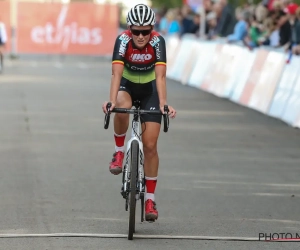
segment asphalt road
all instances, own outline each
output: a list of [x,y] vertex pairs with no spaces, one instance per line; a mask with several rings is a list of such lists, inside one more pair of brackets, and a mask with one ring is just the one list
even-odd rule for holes
[[[17,61],[7,61],[5,73],[0,76],[0,167],[0,238],[0,249],[112,249],[229,249],[271,249],[299,249],[300,242],[272,242],[258,241],[260,233],[291,233],[293,237],[300,233],[300,216],[299,212],[300,198],[300,132],[279,121],[230,102],[168,80],[168,100],[178,111],[178,118],[171,120],[169,133],[161,133],[159,143],[160,167],[156,197],[160,219],[154,223],[137,223],[137,237],[132,242],[121,236],[127,234],[128,213],[124,210],[124,201],[120,194],[121,176],[112,176],[108,171],[108,164],[114,149],[113,127],[103,130],[102,102],[108,98],[111,70],[110,62],[103,59],[73,59],[60,62],[56,59],[46,58],[35,59],[30,58]],[[186,236],[199,236],[198,240],[186,240]],[[171,239],[175,236],[183,236],[182,239]],[[52,234],[66,234],[57,237]],[[167,239],[159,239],[167,236],[171,236]]]

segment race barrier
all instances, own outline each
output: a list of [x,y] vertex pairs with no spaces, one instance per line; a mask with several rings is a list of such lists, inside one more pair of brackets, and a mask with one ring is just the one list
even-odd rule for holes
[[[117,5],[88,3],[86,2],[73,2],[68,4],[64,4],[56,2],[22,2],[17,2],[17,14],[16,27],[13,27],[15,31],[15,47],[13,52],[11,48],[10,43],[6,51],[18,54],[51,54],[82,55],[111,55],[119,27],[119,9]],[[1,17],[2,12],[8,35],[11,40],[10,32],[12,28],[9,21],[10,19],[9,1],[0,1]]]
[[258,111],[266,115],[274,117],[282,120],[291,126],[300,128],[300,73],[300,57],[294,56],[289,64],[285,63],[288,55],[282,52],[263,48],[256,49],[251,51],[247,48],[242,46],[213,41],[202,41],[192,36],[188,35],[181,38],[174,36],[166,38],[168,64],[167,77],[174,80],[179,81],[183,84],[197,88],[210,93],[221,98],[226,98],[236,103]]

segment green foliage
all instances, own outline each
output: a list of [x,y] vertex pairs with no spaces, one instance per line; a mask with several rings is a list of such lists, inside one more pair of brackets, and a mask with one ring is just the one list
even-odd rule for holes
[[[158,8],[167,7],[169,8],[180,7],[182,6],[183,0],[152,0],[152,3],[153,7]],[[248,0],[228,0],[228,1],[232,6],[237,7],[242,5],[250,1]],[[261,0],[252,0],[253,4],[258,4],[263,1]],[[293,1],[300,5],[300,0],[295,0]]]
[[152,0],[152,3],[153,7],[158,8],[166,7],[168,8],[181,7],[183,2],[183,0],[162,0],[164,1],[160,0]]

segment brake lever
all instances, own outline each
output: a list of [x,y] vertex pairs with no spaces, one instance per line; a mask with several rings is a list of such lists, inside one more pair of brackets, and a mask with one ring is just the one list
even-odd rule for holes
[[108,102],[106,106],[106,109],[110,115],[111,112],[110,109],[112,105],[111,102]]
[[167,132],[169,128],[169,114],[168,116],[169,110],[168,105],[164,105],[164,115],[163,113],[164,121],[164,132]]
[[111,110],[110,112],[111,105],[112,106],[110,102],[108,103],[107,103],[106,107],[107,113],[105,115],[104,128],[106,129],[109,127],[110,119]]
[[168,105],[164,105],[164,113],[165,111],[168,115],[169,111]]

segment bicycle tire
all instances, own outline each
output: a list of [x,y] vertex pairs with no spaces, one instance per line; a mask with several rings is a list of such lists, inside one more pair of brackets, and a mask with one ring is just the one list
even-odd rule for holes
[[136,204],[136,193],[137,179],[138,163],[139,149],[139,145],[138,143],[135,139],[131,144],[131,154],[130,175],[130,193],[129,220],[128,240],[133,240],[133,234],[135,231],[135,224]]

